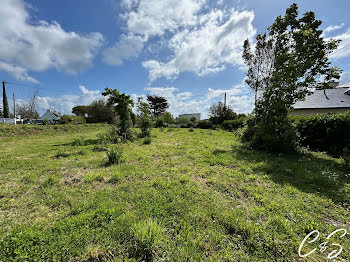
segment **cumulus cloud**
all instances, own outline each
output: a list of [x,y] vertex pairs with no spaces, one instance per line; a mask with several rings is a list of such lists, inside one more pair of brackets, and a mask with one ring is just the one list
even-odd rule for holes
[[149,42],[162,41],[166,38],[166,46],[171,54],[170,58],[163,61],[152,59],[145,61],[141,64],[149,71],[149,77],[151,82],[161,77],[168,79],[174,79],[182,72],[192,72],[200,76],[225,70],[227,65],[242,67],[242,60],[241,56],[243,41],[254,36],[256,32],[252,24],[254,13],[246,11],[236,11],[232,9],[213,9],[209,11],[204,0],[181,0],[177,1],[169,0],[160,1],[154,0],[123,0],[121,5],[125,12],[121,16],[125,23],[125,32],[117,43],[104,52],[104,62],[113,65],[121,65],[124,60],[139,55]]
[[256,32],[252,24],[254,17],[254,13],[246,11],[239,12],[231,9],[228,13],[221,10],[214,10],[207,14],[200,17],[200,26],[196,29],[182,31],[174,35],[170,41],[169,47],[173,50],[174,56],[172,59],[166,62],[162,62],[151,60],[144,62],[143,66],[149,70],[149,77],[151,82],[161,77],[168,79],[176,78],[183,71],[193,72],[200,76],[224,70],[227,64],[240,67],[243,65],[241,54],[242,54],[242,44],[245,39],[253,37]]
[[56,97],[52,97],[46,96],[45,97],[39,96],[38,99],[38,108],[41,113],[45,112],[48,109],[54,110],[58,111],[63,114],[71,114],[73,106],[82,105],[88,105],[95,100],[102,98],[100,91],[96,90],[89,90],[84,86],[79,86],[80,91],[80,95],[64,95]]
[[[226,91],[227,97],[227,103],[236,113],[249,113],[253,110],[254,104],[254,98],[248,86],[247,87],[243,82],[228,89],[213,89],[209,88],[205,94],[200,96],[195,96],[190,92],[179,92],[179,89],[174,87],[148,87],[144,89],[152,95],[164,96],[168,101],[170,105],[169,111],[175,116],[187,113],[201,113],[203,118],[207,118],[209,109],[211,105],[219,101],[223,101],[223,96]],[[143,95],[132,95],[134,101],[137,101],[137,97],[145,97],[144,93]]]
[[125,33],[121,35],[120,40],[111,47],[107,48],[103,53],[104,61],[108,64],[117,66],[122,64],[124,60],[137,56],[143,49],[145,44],[151,37],[160,36],[167,32],[171,32],[181,27],[187,26],[195,24],[197,18],[195,15],[200,9],[203,3],[203,0],[180,0],[176,1],[170,0],[164,0],[160,1],[156,0],[123,0],[120,5],[124,12],[121,16],[122,19],[125,23]]
[[0,15],[2,19],[0,25],[0,61],[2,64],[1,69],[6,71],[21,80],[27,80],[33,82],[34,79],[28,76],[28,71],[43,71],[51,68],[55,68],[60,71],[70,73],[75,73],[84,71],[93,66],[93,60],[97,51],[101,46],[103,42],[103,36],[99,33],[91,33],[87,35],[80,35],[74,32],[67,32],[56,22],[49,23],[45,21],[32,21],[25,4],[24,0],[2,0],[1,4]]

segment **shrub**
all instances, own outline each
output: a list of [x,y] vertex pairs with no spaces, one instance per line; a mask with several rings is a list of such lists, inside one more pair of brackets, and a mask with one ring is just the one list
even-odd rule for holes
[[207,120],[200,120],[196,123],[195,128],[206,129],[213,129],[214,127],[214,126],[211,121]]
[[298,148],[299,142],[299,138],[295,128],[289,120],[288,118],[281,118],[275,119],[270,121],[270,125],[266,125],[267,121],[259,121],[254,117],[247,120],[247,127],[242,137],[242,142],[248,142],[250,146],[254,149],[263,150],[271,152],[277,152],[290,153],[295,152]]
[[60,118],[59,123],[62,124],[78,124],[85,123],[86,121],[84,117],[78,116],[68,115],[64,115]]
[[84,136],[80,136],[82,137],[76,138],[74,139],[72,143],[72,146],[83,146],[85,144],[84,139],[85,139]]
[[114,146],[115,147],[107,148],[106,152],[107,158],[106,166],[107,165],[120,164],[123,154],[123,153],[120,147]]
[[123,140],[120,134],[119,130],[117,126],[112,125],[109,130],[105,133],[101,133],[97,134],[98,142],[101,144],[115,143],[115,144],[122,141]]
[[159,249],[163,239],[163,234],[164,230],[162,226],[152,219],[147,220],[136,224],[132,227],[133,245],[133,252],[135,256],[139,258],[143,261],[151,261],[155,254],[158,249]]
[[167,127],[167,125],[162,118],[157,118],[155,122],[155,127],[158,128],[162,128]]
[[324,151],[330,154],[335,156],[339,156],[343,154],[344,147],[350,148],[350,111],[345,112],[347,113],[341,114],[323,114],[311,116],[293,116],[289,118],[294,122],[295,126],[301,137],[301,143],[303,146],[307,146],[312,150]]
[[152,137],[148,136],[144,138],[143,143],[144,144],[151,144],[151,138]]
[[189,132],[194,132],[194,130],[192,126],[189,130]]
[[237,129],[240,128],[244,127],[245,123],[246,122],[242,119],[237,119],[233,120],[227,120],[223,122],[222,127],[225,130],[232,131]]

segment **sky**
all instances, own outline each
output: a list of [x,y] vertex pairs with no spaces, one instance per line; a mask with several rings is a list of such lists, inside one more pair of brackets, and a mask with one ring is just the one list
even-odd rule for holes
[[[300,14],[310,11],[315,12],[316,18],[323,21],[324,37],[341,39],[340,50],[330,57],[332,64],[340,67],[343,71],[340,83],[350,82],[350,18],[348,14],[350,4],[348,0],[331,1],[327,0],[290,1],[286,0],[220,0],[216,1],[204,0],[65,0],[1,0],[0,16],[2,20],[0,24],[0,80],[9,82],[6,86],[8,99],[15,93],[16,103],[20,103],[29,98],[36,87],[39,91],[39,112],[43,114],[47,109],[56,110],[64,114],[71,114],[72,107],[79,105],[86,105],[99,98],[105,87],[114,88],[131,95],[134,100],[148,94],[165,96],[170,104],[169,111],[175,116],[184,113],[202,113],[202,118],[206,118],[211,105],[223,100],[223,94],[227,92],[227,103],[236,113],[250,113],[253,108],[253,92],[244,84],[245,68],[242,58],[243,40],[248,39],[253,42],[256,35],[264,32],[274,21],[276,17],[285,13],[285,9],[295,2],[299,5]],[[13,99],[9,99],[11,108]]]

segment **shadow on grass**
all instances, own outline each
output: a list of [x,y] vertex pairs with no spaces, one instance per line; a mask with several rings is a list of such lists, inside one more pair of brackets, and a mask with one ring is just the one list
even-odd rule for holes
[[[87,140],[83,140],[82,143],[83,143],[82,146],[96,145],[100,144],[99,143],[98,139],[85,139]],[[72,142],[68,143],[58,144],[54,145],[55,147],[66,146],[72,146]]]
[[259,174],[264,174],[269,176],[271,180],[282,185],[287,184],[291,185],[298,189],[308,193],[322,195],[344,206],[349,206],[350,195],[344,187],[348,183],[350,183],[349,168],[344,165],[338,163],[333,159],[320,156],[310,153],[290,155],[288,154],[278,154],[268,153],[261,151],[256,151],[248,149],[243,146],[233,146],[231,151],[215,150],[212,154],[231,154],[237,160],[249,163],[254,173]]

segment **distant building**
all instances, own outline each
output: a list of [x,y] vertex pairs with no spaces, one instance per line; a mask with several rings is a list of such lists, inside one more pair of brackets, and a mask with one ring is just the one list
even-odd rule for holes
[[306,96],[305,100],[295,103],[292,110],[291,115],[309,115],[327,113],[343,113],[348,110],[350,110],[350,83],[342,85],[334,85],[334,88],[330,89],[320,90],[316,90],[310,95]]
[[62,114],[56,111],[51,111],[49,108],[40,118],[40,120],[45,120],[45,119],[53,123],[58,122],[60,119],[62,115],[60,115]]
[[182,117],[189,119],[192,119],[190,118],[194,117],[198,120],[200,120],[201,116],[201,113],[193,113],[191,114],[181,114],[180,113],[179,118]]

